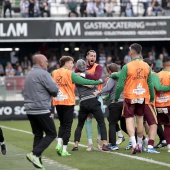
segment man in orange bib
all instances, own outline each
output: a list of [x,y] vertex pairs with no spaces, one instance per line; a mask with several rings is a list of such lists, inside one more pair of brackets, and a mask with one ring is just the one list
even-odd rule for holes
[[[156,105],[158,115],[157,115],[159,123],[164,125],[164,135],[167,143],[168,151],[169,153],[170,151],[170,91],[166,92],[160,92],[156,91],[155,107]],[[165,57],[163,60],[163,65],[164,69],[160,72],[156,75],[158,75],[162,85],[169,86],[170,86],[170,57]]]
[[[135,154],[138,152],[142,152],[142,148],[143,126],[143,119],[144,113],[153,114],[153,109],[149,103],[154,101],[154,90],[151,77],[151,70],[148,64],[142,61],[140,57],[142,50],[142,49],[141,45],[135,43],[130,46],[130,55],[132,59],[132,61],[125,65],[123,67],[121,71],[115,96],[115,101],[118,101],[120,95],[123,90],[124,98],[123,116],[126,118],[126,124],[127,130],[131,140],[133,147],[131,153],[131,154]],[[134,134],[135,134],[134,116],[136,116],[137,121],[137,140],[138,144],[137,145],[136,140]]]
[[[60,60],[60,66],[61,68],[56,70],[52,72],[52,76],[59,88],[59,91],[57,97],[53,98],[53,106],[56,106],[56,108],[59,120],[60,120],[60,124],[58,136],[58,143],[56,147],[57,153],[62,156],[66,156],[70,155],[67,151],[67,147],[71,133],[71,128],[73,120],[73,116],[75,101],[75,84],[73,83],[84,85],[97,85],[102,83],[102,81],[87,80],[79,76],[72,71],[73,65],[74,67],[73,61],[74,61],[72,57],[68,56],[62,56]],[[62,140],[63,142],[63,149],[62,146]]]

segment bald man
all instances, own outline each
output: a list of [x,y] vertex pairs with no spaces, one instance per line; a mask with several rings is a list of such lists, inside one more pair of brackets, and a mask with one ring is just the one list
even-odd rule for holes
[[[27,116],[30,122],[33,134],[34,134],[33,149],[31,153],[27,154],[27,158],[35,167],[43,169],[44,168],[41,161],[41,157],[43,152],[51,143],[56,137],[57,136],[56,129],[54,122],[51,116],[50,115],[51,103],[51,99],[52,97],[56,97],[58,92],[58,88],[56,84],[50,75],[47,71],[48,62],[46,57],[44,55],[38,54],[34,56],[33,57],[33,67],[28,73],[26,77],[24,91],[24,104]],[[43,135],[44,131],[46,135],[44,138]]]

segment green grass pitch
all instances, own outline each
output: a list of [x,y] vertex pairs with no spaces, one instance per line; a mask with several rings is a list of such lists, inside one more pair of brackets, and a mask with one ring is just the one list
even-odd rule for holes
[[[67,157],[61,157],[57,155],[55,151],[55,147],[58,141],[55,141],[47,148],[43,154],[44,157],[48,158],[58,163],[55,164],[49,164],[47,160],[44,164],[47,170],[59,169],[63,170],[68,169],[91,170],[133,170],[131,169],[140,170],[157,170],[164,169],[162,170],[170,169],[170,153],[167,152],[167,148],[160,149],[161,154],[152,154],[146,153],[138,154],[134,156],[130,155],[130,151],[126,151],[125,148],[129,141],[129,137],[125,134],[126,139],[119,147],[118,153],[124,153],[122,154],[133,156],[130,158],[122,155],[106,153],[98,151],[87,152],[85,147],[79,147],[79,152],[72,152],[73,145],[69,143],[68,150],[72,155]],[[21,169],[24,170],[34,170],[35,168],[27,161],[25,157],[27,153],[29,153],[32,149],[33,135],[22,132],[15,131],[3,128],[3,126],[22,130],[31,132],[31,128],[29,122],[30,121],[1,121],[0,124],[3,130],[6,144],[8,149],[7,155],[4,156],[0,153],[0,170],[6,170],[10,169],[17,170]],[[97,147],[96,139],[97,135],[97,127],[95,119],[93,119],[93,142],[95,147]],[[135,156],[143,158],[147,158],[147,160],[154,160],[158,162],[162,162],[168,164],[169,166],[160,165],[159,163],[154,164],[154,163],[147,162],[142,160],[137,160],[132,157],[136,157]],[[74,142],[74,133],[77,123],[77,119],[74,119],[71,134],[70,142]],[[82,132],[81,144],[87,145],[87,139],[85,131],[85,127]],[[55,123],[58,132],[59,121],[55,119]],[[158,142],[158,138],[157,136],[155,143],[156,145]],[[108,123],[106,119],[105,121],[108,128]]]

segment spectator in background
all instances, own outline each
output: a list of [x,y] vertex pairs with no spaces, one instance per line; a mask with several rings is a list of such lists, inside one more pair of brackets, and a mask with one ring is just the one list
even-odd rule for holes
[[125,10],[127,18],[128,17],[132,17],[133,15],[133,6],[130,0],[126,0],[126,6]]
[[158,12],[162,11],[162,9],[158,1],[156,0],[152,0],[151,4],[152,6],[153,11],[155,14],[155,16],[158,16]]
[[120,66],[121,66],[122,62],[123,61],[121,61],[119,56],[116,56],[116,58],[115,63]]
[[16,51],[14,47],[10,53],[10,61],[13,66],[15,65],[15,64],[18,60],[17,52]]
[[103,66],[103,71],[106,76],[109,76],[109,72],[108,71],[107,66],[113,62],[112,60],[112,56],[108,56],[106,59],[106,62],[104,68]]
[[152,46],[150,51],[152,52],[153,57],[154,61],[156,57],[156,51],[155,46]]
[[164,58],[163,54],[160,54],[158,59],[156,60],[155,65],[155,72],[158,72],[162,70],[163,66],[163,58]]
[[11,19],[12,18],[11,9],[12,11],[11,7],[11,3],[10,0],[5,0],[4,3],[4,18],[6,18],[6,10],[9,9],[10,15]]
[[6,76],[11,77],[13,77],[14,76],[16,72],[15,73],[15,69],[13,69],[12,64],[9,62],[8,61],[5,69],[5,72]]
[[16,72],[16,76],[23,76],[24,75],[23,70],[21,66],[18,66]]
[[30,70],[31,70],[31,66],[28,66],[27,69],[24,70],[24,75],[27,75]]
[[29,4],[28,0],[21,0],[20,3],[20,12],[23,18],[27,18],[28,16],[28,10]]
[[108,0],[105,4],[105,9],[107,17],[112,17],[113,15],[114,9],[113,11],[114,6],[113,2],[110,0]]
[[57,64],[57,57],[54,55],[53,55],[50,60],[51,67],[58,65]]
[[68,8],[70,11],[68,15],[68,17],[72,17],[71,16],[72,13],[76,15],[76,17],[78,17],[77,8],[77,2],[76,4],[75,0],[72,0],[72,1],[68,3]]
[[112,63],[113,61],[112,56],[107,56],[106,61],[106,63],[107,65]]
[[82,0],[84,1],[80,4],[80,11],[81,17],[85,17],[83,16],[87,17],[87,12],[86,7],[87,9],[87,4],[86,0]]
[[87,4],[87,8],[86,9],[89,16],[96,17],[95,6],[95,2],[93,0],[89,0],[89,2]]
[[120,0],[120,16],[121,18],[123,12],[124,14],[125,17],[126,15],[126,11],[125,13],[126,7],[126,0]]
[[144,11],[143,16],[147,16],[148,14],[149,0],[143,0],[141,1],[143,4]]
[[34,17],[34,9],[35,1],[33,0],[29,0],[29,17]]
[[1,63],[0,64],[0,76],[3,76],[4,74],[4,69]]
[[162,49],[162,53],[164,57],[168,57],[169,55],[166,48],[164,46]]
[[106,61],[106,57],[104,52],[102,51],[100,54],[99,59],[99,63],[103,68],[105,65]]
[[24,55],[24,59],[21,63],[21,66],[23,69],[25,73],[30,65],[31,67],[31,62],[26,55],[25,57]]
[[20,65],[19,61],[17,61],[14,66],[15,67],[13,67],[16,71],[17,69]]
[[104,16],[104,2],[103,4],[102,0],[96,0],[95,5],[95,12],[97,16],[102,17]]
[[47,13],[47,17],[50,17],[50,8],[49,4],[47,0],[41,0],[40,3],[40,8],[41,16],[44,17],[44,13]]
[[35,1],[34,6],[34,17],[39,17],[40,13],[39,6],[39,1],[37,0],[33,0]]
[[153,61],[155,60],[155,59],[152,52],[148,52],[148,58]]
[[126,64],[130,62],[131,61],[130,52],[128,52],[128,53],[124,58],[124,64]]

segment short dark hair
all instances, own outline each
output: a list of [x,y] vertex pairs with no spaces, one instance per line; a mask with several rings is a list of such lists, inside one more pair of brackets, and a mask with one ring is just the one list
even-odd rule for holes
[[144,58],[143,61],[146,62],[150,67],[153,63],[154,64],[153,60],[152,60],[148,58]]
[[141,54],[142,50],[142,46],[139,44],[135,43],[130,46],[130,50],[134,50],[137,54]]
[[62,56],[59,61],[60,67],[63,67],[64,66],[66,62],[71,61],[75,62],[74,61],[74,59],[72,57],[68,56]]
[[107,70],[111,71],[112,72],[118,72],[118,68],[117,64],[113,63],[107,65]]
[[168,62],[170,62],[170,57],[164,57],[163,59],[163,63]]
[[94,50],[89,50],[88,52],[87,50],[87,54],[88,56],[90,52],[96,53],[96,51]]

